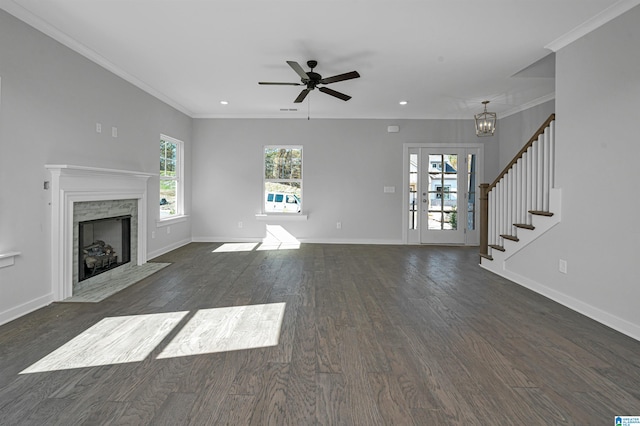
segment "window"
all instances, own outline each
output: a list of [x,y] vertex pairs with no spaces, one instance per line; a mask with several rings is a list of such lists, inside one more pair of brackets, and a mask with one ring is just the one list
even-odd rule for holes
[[182,151],[182,142],[173,138],[161,134],[160,145],[160,192],[159,196],[160,204],[160,219],[162,220],[183,215],[183,207],[182,196],[183,188]]
[[265,146],[264,151],[264,213],[300,213],[302,209],[302,147],[296,146]]

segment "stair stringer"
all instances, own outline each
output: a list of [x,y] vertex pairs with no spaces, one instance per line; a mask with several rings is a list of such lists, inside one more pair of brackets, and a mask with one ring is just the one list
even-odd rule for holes
[[524,229],[517,229],[517,236],[519,241],[512,241],[504,238],[502,244],[506,250],[503,252],[489,248],[493,260],[481,258],[480,265],[486,269],[491,271],[499,275],[506,269],[506,261],[511,257],[540,237],[547,232],[561,221],[561,188],[552,188],[549,193],[549,211],[553,213],[553,216],[546,216],[532,215],[532,225],[536,228],[532,230]]

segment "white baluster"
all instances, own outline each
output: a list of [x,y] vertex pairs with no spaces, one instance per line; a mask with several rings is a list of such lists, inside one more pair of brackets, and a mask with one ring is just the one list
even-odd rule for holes
[[543,194],[543,211],[549,211],[549,204],[550,172],[550,160],[549,156],[550,150],[550,141],[548,128],[544,130],[543,137],[544,143],[543,178],[542,188]]
[[531,159],[532,163],[531,176],[531,187],[532,195],[531,206],[531,210],[538,210],[537,201],[537,188],[536,184],[537,180],[538,162],[538,148],[536,143],[534,142],[531,147]]
[[544,139],[542,134],[535,143],[538,147],[537,174],[536,187],[537,185],[537,210],[544,210],[543,201],[543,177],[544,169],[543,171],[544,163]]
[[487,239],[489,245],[494,244],[495,216],[495,192],[496,194],[495,187],[488,193],[488,206],[489,211],[488,224],[488,241]]
[[550,178],[550,188],[555,188],[555,121],[552,121],[548,129],[549,133],[550,145],[549,156]]
[[522,158],[522,202],[521,215],[519,221],[521,223],[526,223],[527,215],[528,186],[528,160],[529,156],[528,151],[524,151]]

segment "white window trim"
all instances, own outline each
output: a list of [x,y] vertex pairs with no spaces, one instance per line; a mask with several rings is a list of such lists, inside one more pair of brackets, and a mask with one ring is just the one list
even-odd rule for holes
[[[275,218],[287,220],[287,218],[297,218],[289,220],[307,220],[307,216],[304,212],[304,160],[303,145],[281,145],[275,144],[273,145],[264,145],[262,148],[262,179],[261,202],[261,213],[256,214],[255,217],[259,220],[265,220],[268,218]],[[264,212],[265,204],[264,193],[265,183],[269,181],[288,182],[300,182],[301,203],[300,212],[285,213],[277,212]],[[265,176],[266,171],[265,156],[265,150],[269,148],[275,148],[298,149],[302,151],[301,172],[301,179],[266,179]]]
[[[170,224],[186,221],[188,216],[184,213],[184,154],[183,156],[184,148],[184,142],[175,138],[162,134],[161,134],[159,139],[176,144],[176,166],[178,170],[176,175],[177,179],[177,197],[176,202],[178,210],[178,214],[164,218],[160,218],[160,206],[157,211],[158,216],[157,225],[158,227],[172,225]],[[162,176],[160,176],[159,181],[163,180]]]

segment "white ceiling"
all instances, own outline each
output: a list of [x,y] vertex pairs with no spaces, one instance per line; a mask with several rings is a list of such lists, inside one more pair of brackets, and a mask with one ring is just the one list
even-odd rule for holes
[[[556,49],[640,3],[634,0],[283,0],[0,0],[2,8],[182,111],[193,117],[300,117],[335,118],[469,118],[482,110],[481,100],[490,100],[489,109],[503,116],[554,97],[553,55],[531,67]],[[329,88],[354,96],[348,103],[314,90],[301,105],[292,103],[302,88],[291,86],[258,86],[258,81],[299,82],[299,77],[284,61],[295,60],[306,69],[309,58],[320,62],[315,71],[326,77],[357,69],[362,78],[330,84]],[[299,111],[280,111],[295,108]]]

